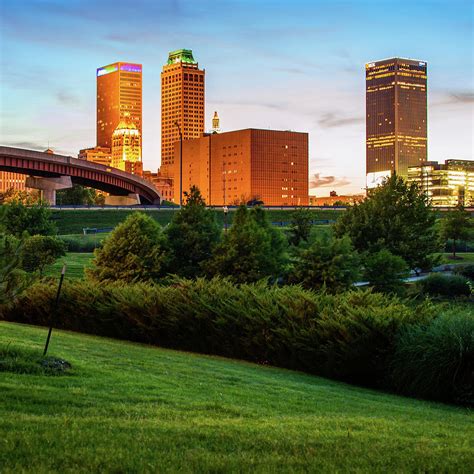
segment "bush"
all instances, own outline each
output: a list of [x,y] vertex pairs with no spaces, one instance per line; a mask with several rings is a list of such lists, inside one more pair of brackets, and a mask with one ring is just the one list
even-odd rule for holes
[[456,269],[456,273],[464,277],[473,281],[474,281],[474,264],[470,264],[472,265],[461,266],[460,268]]
[[364,278],[367,279],[375,291],[399,293],[403,290],[403,278],[407,276],[408,272],[408,267],[406,263],[401,257],[394,255],[389,251],[385,249],[376,253],[368,255],[365,259],[365,267]]
[[400,393],[422,397],[428,397],[443,401],[455,401],[459,403],[474,404],[474,312],[468,312],[460,313],[451,312],[443,314],[426,325],[417,325],[405,328],[400,333],[397,339],[393,363],[393,385]]
[[58,236],[67,246],[68,252],[88,253],[92,253],[95,249],[100,247],[107,236],[107,234],[88,234],[86,235],[68,235]]
[[433,296],[439,296],[449,298],[468,296],[471,294],[471,289],[467,279],[463,276],[451,275],[445,275],[437,273],[431,275],[417,283],[422,294]]
[[66,244],[61,240],[56,237],[39,235],[34,235],[25,239],[20,252],[22,268],[26,271],[31,272],[39,271],[40,276],[41,275],[45,266],[53,263],[60,257],[65,255],[66,248]]

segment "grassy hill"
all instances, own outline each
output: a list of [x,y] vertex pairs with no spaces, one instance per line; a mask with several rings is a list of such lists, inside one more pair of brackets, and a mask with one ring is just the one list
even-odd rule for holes
[[[295,372],[218,358],[194,355],[55,330],[50,347],[51,354],[68,360],[73,366],[72,375],[44,376],[0,372],[0,472],[140,472],[144,471],[223,472],[231,471],[282,472],[315,471],[426,472],[474,472],[474,416],[466,409],[413,400],[359,388]],[[46,334],[45,329],[0,322],[0,348],[8,344],[41,350]]]

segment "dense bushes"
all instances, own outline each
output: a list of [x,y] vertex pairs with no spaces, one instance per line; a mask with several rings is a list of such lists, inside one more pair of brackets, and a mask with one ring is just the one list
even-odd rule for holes
[[[419,396],[440,398],[435,384],[429,385],[427,379],[448,376],[435,373],[444,369],[447,375],[453,363],[452,354],[456,352],[457,388],[446,390],[441,400],[461,400],[461,392],[465,394],[463,400],[467,400],[472,386],[472,338],[473,315],[465,315],[462,323],[450,322],[449,316],[437,317],[433,306],[427,303],[413,308],[395,297],[364,291],[352,291],[335,295],[305,290],[299,286],[269,287],[261,283],[236,286],[227,280],[216,278],[212,280],[175,280],[168,286],[155,286],[144,283],[95,285],[89,282],[65,283],[60,303],[58,327],[100,335],[149,343],[172,348],[220,355],[290,368],[370,386],[398,390]],[[35,324],[47,324],[51,302],[55,295],[55,286],[44,282],[33,285],[14,306],[3,310],[3,317],[9,320]],[[421,355],[428,344],[437,360],[430,365]],[[403,367],[410,361],[410,371],[424,370],[424,374],[418,378],[403,373]],[[410,359],[409,350],[420,351]]]
[[469,296],[471,293],[471,289],[467,279],[465,277],[456,275],[449,275],[437,274],[435,273],[422,280],[418,283],[421,293],[432,296],[438,296],[451,298],[456,297]]

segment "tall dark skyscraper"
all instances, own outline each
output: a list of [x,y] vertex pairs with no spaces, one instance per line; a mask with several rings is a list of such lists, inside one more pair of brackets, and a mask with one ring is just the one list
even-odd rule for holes
[[427,159],[427,63],[423,61],[398,58],[392,58],[366,64],[366,169],[367,187],[374,187],[381,182],[382,178],[396,172],[399,176],[408,177],[408,166],[416,166]]

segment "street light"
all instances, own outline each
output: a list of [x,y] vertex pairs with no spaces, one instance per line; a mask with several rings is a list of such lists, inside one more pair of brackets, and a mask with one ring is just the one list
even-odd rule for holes
[[178,122],[176,121],[175,120],[174,124],[178,129],[180,140],[180,192],[179,197],[180,209],[182,206],[182,161],[183,163],[182,156],[182,150],[183,140],[181,128]]
[[227,222],[228,208],[225,204],[223,208],[224,218],[224,225],[225,233],[227,233]]

